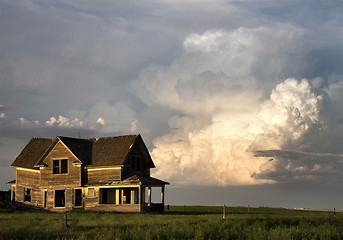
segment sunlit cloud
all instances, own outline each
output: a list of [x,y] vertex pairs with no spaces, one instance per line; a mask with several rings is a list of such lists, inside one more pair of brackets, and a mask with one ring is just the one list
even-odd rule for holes
[[135,120],[131,123],[130,133],[136,133],[137,131],[137,122],[139,121]]
[[30,122],[22,117],[20,117],[19,120],[22,125],[28,124]]
[[105,122],[103,118],[101,117],[100,116],[97,120],[97,124],[104,125],[105,125]]
[[[248,28],[240,28],[230,31],[212,29],[200,34],[190,34],[184,41],[184,54],[168,66],[153,65],[142,70],[139,77],[132,87],[137,95],[148,105],[158,104],[175,110],[179,112],[168,120],[169,132],[153,140],[155,147],[151,153],[154,160],[160,167],[153,173],[158,177],[164,177],[177,184],[222,185],[240,185],[270,183],[282,180],[258,175],[260,168],[268,166],[273,170],[274,164],[268,164],[268,159],[263,157],[255,158],[253,152],[259,150],[276,150],[307,151],[317,142],[312,137],[318,132],[323,132],[328,127],[330,115],[327,111],[332,108],[329,94],[323,87],[321,78],[305,79],[286,78],[282,79],[283,75],[291,75],[311,66],[302,61],[314,48],[316,44],[310,43],[306,46],[302,43],[306,37],[302,29],[286,25],[283,29],[266,27]],[[292,70],[287,67],[294,66]],[[272,88],[275,82],[279,82]],[[267,86],[266,90],[261,86]]]
[[60,114],[57,118],[53,116],[48,119],[50,120],[45,121],[44,124],[40,123],[38,120],[32,121],[25,119],[22,116],[19,120],[21,125],[24,125],[34,127],[47,127],[66,128],[88,128],[93,129],[96,124],[105,125],[105,124],[104,120],[100,117],[97,121],[95,125],[95,123],[88,122],[86,123],[78,118],[73,118],[73,119],[65,117],[61,115]]
[[59,127],[82,127],[84,124],[84,122],[79,120],[78,118],[70,119],[61,115],[58,115],[60,116],[56,119],[55,117],[52,117],[44,123],[48,126],[55,126],[55,125]]
[[[156,147],[152,152],[153,159],[162,166],[154,173],[158,176],[167,176],[175,182],[190,184],[194,182],[205,185],[235,185],[268,183],[276,179],[255,177],[261,166],[266,166],[267,158],[254,158],[253,150],[276,149],[287,149],[300,150],[306,142],[304,138],[308,132],[322,124],[319,118],[322,105],[322,96],[315,94],[307,80],[287,79],[276,87],[270,95],[270,99],[261,104],[258,112],[235,112],[233,116],[231,111],[223,111],[212,115],[212,121],[198,129],[191,129],[195,118],[187,117],[179,118],[170,122],[170,127],[177,129],[153,141]],[[229,95],[226,102],[230,101]]]

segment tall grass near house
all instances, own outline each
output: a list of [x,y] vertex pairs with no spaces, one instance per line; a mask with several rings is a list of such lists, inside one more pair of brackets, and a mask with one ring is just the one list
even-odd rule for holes
[[103,212],[94,212],[76,211],[68,212],[68,228],[64,222],[64,213],[22,213],[0,212],[0,239],[343,239],[343,216],[339,212],[335,217],[329,212],[295,211],[273,210],[269,209],[267,214],[258,209],[251,209],[257,213],[247,214],[245,208],[229,208],[224,221],[222,217],[222,207],[194,207],[184,211],[171,206],[170,211],[163,214],[130,214]]
[[10,209],[11,205],[11,194],[10,190],[6,191],[0,191],[0,209]]

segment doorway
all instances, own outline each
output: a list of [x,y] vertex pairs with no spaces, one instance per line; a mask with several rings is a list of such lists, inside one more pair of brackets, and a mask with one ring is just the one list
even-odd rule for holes
[[65,190],[55,190],[55,207],[65,207]]

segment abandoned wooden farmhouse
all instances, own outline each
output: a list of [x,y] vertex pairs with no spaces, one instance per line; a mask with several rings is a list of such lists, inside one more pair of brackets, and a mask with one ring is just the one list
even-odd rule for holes
[[[16,168],[16,179],[7,184],[11,184],[11,196],[13,207],[62,212],[79,208],[81,209],[130,212],[151,211],[163,211],[165,186],[170,183],[150,177],[150,168],[156,168],[140,135],[123,136],[94,139],[83,139],[64,137],[58,137],[54,139],[32,138],[16,159],[11,166]],[[161,203],[152,203],[151,198],[152,188],[160,190],[161,198]]]

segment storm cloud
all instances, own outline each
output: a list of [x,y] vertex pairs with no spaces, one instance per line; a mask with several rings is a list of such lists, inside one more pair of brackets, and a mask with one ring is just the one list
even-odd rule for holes
[[[320,77],[308,79],[281,78],[288,73],[291,77],[293,72],[286,71],[289,65],[294,65],[291,71],[301,72],[306,64],[302,61],[315,48],[309,44],[304,44],[306,37],[304,32],[296,28],[283,28],[283,30],[263,27],[253,28],[240,28],[229,32],[222,30],[210,30],[201,34],[190,34],[184,41],[184,55],[168,67],[152,66],[142,71],[138,80],[137,95],[142,94],[141,98],[146,104],[159,103],[180,112],[169,119],[169,133],[154,139],[155,148],[151,154],[160,167],[156,173],[158,177],[167,176],[175,183],[184,184],[198,183],[204,185],[236,185],[269,183],[275,179],[256,174],[262,166],[266,167],[267,159],[255,158],[253,152],[258,150],[283,149],[294,151],[314,150],[313,146],[324,140],[319,137],[326,134],[327,130],[332,128],[329,123],[338,110],[332,106],[328,88],[322,88],[324,79]],[[266,98],[265,85],[273,86],[278,83]],[[330,146],[330,135],[326,135],[325,143]],[[322,147],[322,151],[328,151]]]
[[328,183],[335,184],[339,183],[341,181],[343,172],[343,154],[332,154],[314,153],[290,151],[278,150],[268,150],[264,151],[255,151],[255,157],[268,157],[268,162],[266,162],[260,166],[259,172],[253,175],[257,178],[270,179],[281,182],[299,182],[316,180],[317,181],[324,181]]
[[341,186],[343,137],[343,31],[341,27],[343,4],[339,1],[200,1],[130,1],[120,2],[98,1],[50,1],[29,0],[25,1],[0,1],[0,32],[0,120],[1,182],[11,181],[13,176],[9,166],[31,137],[54,137],[59,134],[74,137],[95,137],[141,133],[157,167],[153,175],[169,181],[175,186],[218,186],[235,188],[244,185],[262,186],[269,184],[268,190],[305,181],[307,186],[315,186],[319,181]]

